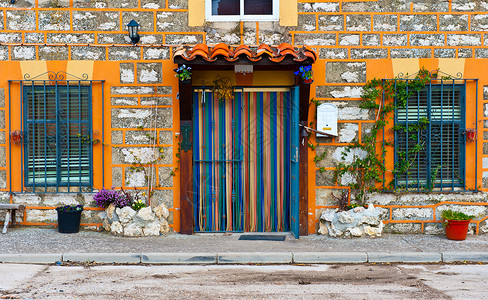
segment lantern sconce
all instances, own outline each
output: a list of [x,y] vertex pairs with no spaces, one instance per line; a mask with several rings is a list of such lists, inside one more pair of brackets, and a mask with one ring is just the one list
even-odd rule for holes
[[140,39],[138,32],[140,26],[135,20],[131,20],[127,25],[129,33],[129,37],[134,45],[138,43]]
[[12,4],[15,4],[16,0],[10,0],[11,5]]
[[21,144],[23,139],[23,135],[21,131],[17,130],[10,132],[10,139],[11,143],[18,145],[20,145]]
[[466,141],[469,142],[474,142],[477,138],[477,133],[476,129],[469,128],[465,130],[466,137]]

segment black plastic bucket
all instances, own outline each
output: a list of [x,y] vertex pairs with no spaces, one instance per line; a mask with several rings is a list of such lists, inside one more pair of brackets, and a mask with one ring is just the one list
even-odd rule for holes
[[61,233],[75,233],[79,232],[80,227],[81,215],[82,210],[72,211],[67,212],[59,211],[58,209],[58,231]]

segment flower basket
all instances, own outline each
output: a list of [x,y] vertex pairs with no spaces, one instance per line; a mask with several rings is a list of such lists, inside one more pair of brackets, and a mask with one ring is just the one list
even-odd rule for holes
[[70,206],[60,207],[56,208],[58,215],[58,231],[61,233],[75,233],[79,232],[80,227],[81,215],[83,208],[80,204],[79,206]]

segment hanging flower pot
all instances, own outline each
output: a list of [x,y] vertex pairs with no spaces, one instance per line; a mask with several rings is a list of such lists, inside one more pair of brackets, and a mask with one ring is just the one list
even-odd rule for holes
[[466,238],[470,222],[473,216],[467,215],[461,212],[459,212],[448,209],[442,212],[442,217],[445,222],[446,238],[453,240],[465,240]]
[[58,216],[58,231],[61,233],[75,233],[79,232],[80,226],[81,217],[81,213],[83,210],[83,205],[67,205],[69,206],[57,207],[56,209]]
[[466,132],[466,141],[469,142],[474,142],[476,139],[476,129],[466,129],[465,134]]
[[303,79],[303,83],[306,84],[310,84],[314,82],[315,81],[311,78],[307,79]]
[[304,84],[311,84],[313,81],[313,73],[311,64],[306,66],[300,66],[299,70],[293,73],[296,75],[300,78],[301,78]]

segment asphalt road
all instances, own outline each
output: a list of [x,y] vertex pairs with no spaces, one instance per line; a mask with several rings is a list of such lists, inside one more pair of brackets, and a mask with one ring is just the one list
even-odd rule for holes
[[190,266],[122,265],[118,266],[110,265],[101,266],[91,265],[63,266],[0,264],[0,298],[9,299],[207,299],[221,298],[226,299],[244,298],[249,299],[428,299],[488,299],[488,265],[392,265],[388,264],[334,265],[308,265],[244,266],[230,265]]

